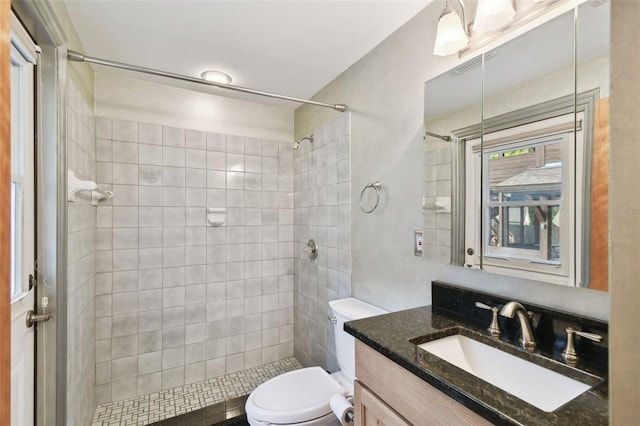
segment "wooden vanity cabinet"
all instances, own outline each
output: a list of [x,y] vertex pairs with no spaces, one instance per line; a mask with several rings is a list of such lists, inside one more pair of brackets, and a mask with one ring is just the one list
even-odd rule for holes
[[355,396],[354,412],[355,418],[354,422],[356,426],[409,426],[410,424],[395,411],[380,399],[360,382],[356,381],[354,386]]
[[356,339],[356,376],[354,409],[356,426],[375,426],[430,425],[446,425],[450,426],[461,425],[476,426],[493,424],[435,388],[405,369]]

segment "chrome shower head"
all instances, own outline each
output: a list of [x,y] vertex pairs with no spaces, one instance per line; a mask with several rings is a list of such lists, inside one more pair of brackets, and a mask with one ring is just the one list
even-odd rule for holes
[[309,140],[313,145],[314,140],[314,136],[313,134],[307,137],[303,137],[295,141],[293,145],[293,149],[296,150],[299,148],[301,142],[305,140]]

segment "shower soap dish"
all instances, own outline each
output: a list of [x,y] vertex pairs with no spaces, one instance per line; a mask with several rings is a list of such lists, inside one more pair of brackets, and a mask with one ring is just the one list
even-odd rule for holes
[[83,191],[91,191],[91,203],[93,206],[97,206],[99,201],[102,201],[113,197],[113,192],[101,189],[95,182],[88,180],[83,180],[78,178],[73,170],[68,169],[68,201],[75,202],[77,193]]
[[206,217],[207,222],[207,226],[211,226],[216,227],[224,226],[226,223],[226,208],[207,208]]

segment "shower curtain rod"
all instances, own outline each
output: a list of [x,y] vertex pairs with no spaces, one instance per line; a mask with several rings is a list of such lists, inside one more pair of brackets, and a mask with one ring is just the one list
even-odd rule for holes
[[447,142],[451,141],[451,137],[447,135],[441,135],[426,131],[424,137],[423,135],[423,139],[426,139],[427,136],[429,136],[437,138]]
[[214,82],[198,78],[137,66],[88,56],[75,51],[69,50],[67,53],[67,59],[71,61],[80,62],[85,62],[128,70],[142,73],[164,77],[200,84],[261,96],[317,106],[330,108],[340,112],[346,111],[347,107],[345,104],[330,104],[281,95],[234,85]]

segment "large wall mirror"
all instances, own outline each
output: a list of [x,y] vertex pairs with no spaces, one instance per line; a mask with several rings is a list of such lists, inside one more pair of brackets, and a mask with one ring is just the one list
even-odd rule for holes
[[493,49],[425,83],[425,185],[423,207],[425,221],[424,256],[427,260],[487,270],[491,272],[569,286],[607,291],[608,237],[608,127],[610,2],[605,0],[591,0]]

